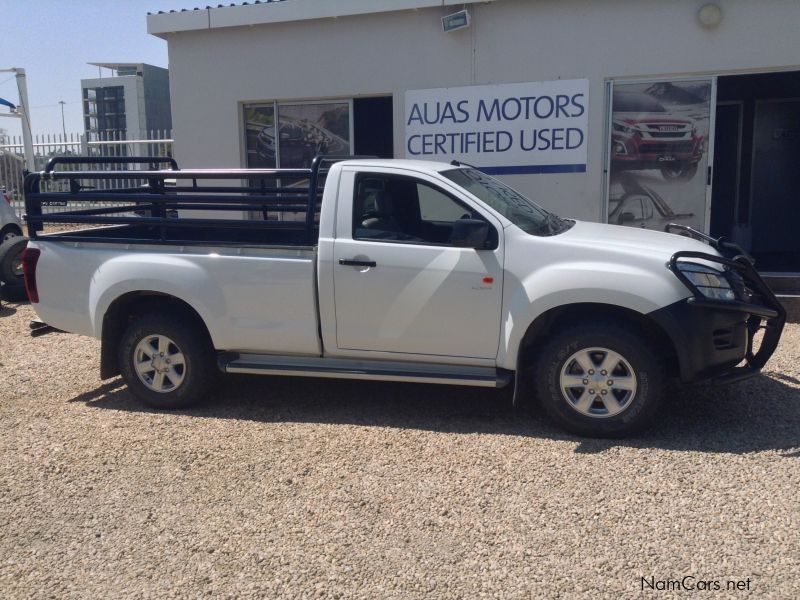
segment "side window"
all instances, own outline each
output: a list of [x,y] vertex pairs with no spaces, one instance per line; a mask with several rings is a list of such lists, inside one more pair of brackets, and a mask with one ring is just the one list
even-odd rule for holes
[[627,213],[632,214],[631,220],[640,220],[643,218],[643,214],[641,197],[637,196],[632,196],[625,199],[620,214]]
[[449,244],[454,221],[463,218],[482,218],[479,214],[446,193],[427,183],[411,178],[366,173],[357,176],[355,189],[353,221],[353,239],[393,241],[411,243],[445,245]]
[[471,212],[445,194],[433,188],[423,184],[417,184],[417,190],[422,221],[445,223],[451,223],[465,216],[471,218]]

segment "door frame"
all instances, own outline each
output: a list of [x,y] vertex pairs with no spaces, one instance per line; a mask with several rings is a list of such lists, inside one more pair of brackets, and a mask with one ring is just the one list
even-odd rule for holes
[[[744,114],[744,101],[740,100],[730,100],[726,101],[717,102],[715,106],[736,106],[738,117],[738,129],[736,155],[736,166],[734,196],[733,200],[734,204],[733,218],[734,217],[733,227],[735,231],[740,229],[740,223],[739,214],[741,193],[740,189],[741,179],[742,154],[743,138]],[[708,228],[710,232],[710,215],[709,213]],[[709,204],[714,203],[712,198]]]

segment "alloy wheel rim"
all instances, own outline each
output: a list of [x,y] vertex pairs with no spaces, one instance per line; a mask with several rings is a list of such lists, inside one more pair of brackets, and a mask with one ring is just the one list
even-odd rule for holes
[[177,390],[182,384],[186,375],[186,363],[185,356],[175,342],[165,335],[155,334],[143,338],[137,345],[134,351],[134,369],[139,379],[149,390],[159,393],[167,393]]
[[22,263],[22,257],[15,259],[11,262],[12,272],[18,277],[23,277],[24,273]]
[[560,372],[559,380],[562,396],[570,407],[582,415],[597,419],[614,417],[629,408],[637,390],[637,378],[630,362],[620,354],[607,348],[593,347],[582,349],[571,355],[564,363]]

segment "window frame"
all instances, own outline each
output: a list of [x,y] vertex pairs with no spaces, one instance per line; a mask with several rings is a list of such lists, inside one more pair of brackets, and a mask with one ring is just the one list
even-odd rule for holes
[[[410,175],[392,173],[381,171],[365,171],[359,170],[354,175],[350,216],[350,236],[353,241],[379,243],[389,243],[407,245],[467,249],[459,246],[455,246],[451,243],[443,243],[409,240],[398,240],[375,238],[367,238],[356,236],[356,216],[357,198],[360,183],[363,179],[374,178],[387,178],[398,179],[412,182],[418,185],[424,185],[442,194],[472,214],[477,214],[489,227],[489,234],[487,240],[487,245],[483,248],[474,248],[474,250],[497,250],[499,246],[499,233],[494,223],[481,211],[455,195],[433,182]],[[435,224],[435,221],[428,221]]]

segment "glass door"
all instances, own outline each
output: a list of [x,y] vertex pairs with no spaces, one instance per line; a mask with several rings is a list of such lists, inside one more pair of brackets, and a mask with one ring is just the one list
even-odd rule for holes
[[704,232],[708,231],[710,206],[711,176],[709,165],[713,164],[713,129],[715,106],[716,79],[711,78],[634,81],[610,81],[608,85],[609,98],[608,141],[606,164],[607,183],[606,192],[606,215],[608,223],[663,231],[669,222],[687,225]]

